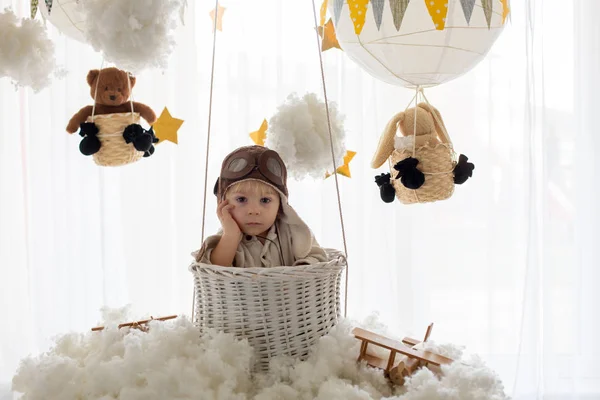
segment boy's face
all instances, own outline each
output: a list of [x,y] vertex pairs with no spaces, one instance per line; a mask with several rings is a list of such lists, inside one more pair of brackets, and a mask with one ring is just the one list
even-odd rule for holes
[[228,191],[226,195],[226,200],[235,207],[231,211],[232,216],[244,234],[256,236],[266,236],[270,228],[276,222],[280,204],[280,199],[278,194],[268,193],[263,193],[259,190],[250,190],[233,188],[233,190]]

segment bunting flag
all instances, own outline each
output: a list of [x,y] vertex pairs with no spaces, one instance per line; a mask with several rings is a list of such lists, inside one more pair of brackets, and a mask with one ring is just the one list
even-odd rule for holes
[[339,20],[341,13],[342,8],[344,3],[344,0],[334,0],[334,13],[335,23],[337,24]]
[[461,2],[462,7],[467,23],[470,23],[471,16],[474,8],[475,2],[477,0],[460,0]]
[[489,29],[491,26],[491,21],[493,10],[493,1],[491,0],[481,0],[482,5],[488,27]]
[[45,0],[45,2],[48,14],[50,15],[52,10],[52,8],[53,0]]
[[372,7],[377,29],[380,30],[380,25],[381,27],[383,13],[384,5],[385,0],[371,0]]
[[[448,0],[424,0],[430,15],[435,26],[436,30],[443,30],[445,26],[446,18],[448,10]],[[488,1],[492,0],[487,0]]]
[[[360,35],[365,24],[374,22],[379,32],[384,21],[384,12],[387,12],[386,2],[389,2],[389,7],[396,30],[400,30],[409,5],[414,4],[409,0],[322,0],[320,26],[324,26],[326,20],[324,11],[327,4],[333,4],[333,20],[337,27],[342,10],[347,5],[351,21],[353,25],[355,34]],[[483,10],[488,28],[491,28],[494,11],[494,3],[499,2],[502,6],[502,25],[504,25],[510,13],[510,0],[460,0],[460,5],[466,21],[469,27],[476,6],[480,3]],[[449,0],[423,0],[436,30],[444,30],[449,9]],[[369,6],[372,10],[374,19],[365,19]],[[500,15],[498,3],[495,12]],[[478,20],[482,14],[476,13]]]
[[[351,174],[349,164],[354,157],[357,153],[353,151],[348,150],[345,155],[343,159],[344,159],[344,164],[336,169],[336,173],[345,176],[349,178],[351,178]],[[329,178],[329,177],[333,175],[328,172],[327,172],[325,176],[325,179]]]
[[250,133],[249,135],[250,137],[256,145],[263,146],[265,145],[265,141],[267,136],[266,134],[268,127],[268,123],[266,119],[264,119],[259,129],[259,130]]
[[356,35],[360,35],[361,32],[364,26],[367,10],[367,6],[370,0],[348,0],[348,4],[350,16],[353,23]]
[[411,0],[389,0],[390,4],[391,11],[395,27],[398,32],[401,26],[404,15],[410,1]]
[[506,20],[506,19],[510,12],[510,8],[508,2],[508,0],[500,0],[502,4],[503,8],[502,17],[502,24],[504,24]]
[[323,0],[323,2],[320,9],[320,22],[319,26],[324,26],[325,24],[326,14],[328,2],[328,0]]
[[34,19],[37,13],[38,7],[38,0],[31,0],[30,7],[30,13],[31,19]]

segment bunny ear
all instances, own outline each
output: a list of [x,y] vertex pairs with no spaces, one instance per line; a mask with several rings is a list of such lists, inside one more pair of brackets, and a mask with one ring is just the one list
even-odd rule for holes
[[449,143],[449,138],[447,134],[447,131],[440,113],[436,108],[427,103],[419,103],[417,106],[427,111],[432,115],[436,129],[437,134],[441,142],[445,143]]
[[371,167],[375,169],[379,168],[387,160],[394,150],[394,140],[399,123],[404,120],[404,112],[400,112],[393,116],[386,126],[380,138],[376,153],[375,153],[371,162]]

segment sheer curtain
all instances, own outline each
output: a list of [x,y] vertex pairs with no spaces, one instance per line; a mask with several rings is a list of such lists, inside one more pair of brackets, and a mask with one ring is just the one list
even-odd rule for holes
[[[485,61],[461,79],[427,91],[428,98],[441,112],[457,150],[476,163],[475,175],[447,201],[423,205],[383,204],[368,165],[384,125],[395,112],[405,108],[414,93],[376,81],[335,49],[323,53],[328,94],[346,116],[347,148],[359,152],[351,164],[352,178],[339,178],[349,257],[348,315],[358,321],[377,312],[381,321],[399,335],[421,335],[429,321],[435,321],[434,340],[466,345],[467,351],[477,353],[502,377],[507,393],[517,399],[600,399],[600,344],[600,317],[598,229],[597,150],[595,95],[600,89],[599,28],[595,20],[600,8],[596,1],[529,0],[512,2],[512,19]],[[65,134],[66,122],[80,107],[90,103],[85,77],[88,69],[99,68],[103,60],[88,47],[63,37],[49,26],[59,61],[71,73],[40,93],[14,88],[6,78],[0,81],[0,383],[0,398],[10,398],[10,381],[21,357],[48,350],[53,336],[72,331],[85,332],[100,319],[100,308],[130,304],[135,315],[190,314],[192,297],[189,253],[200,246],[212,40],[209,13],[215,2],[190,0],[185,27],[179,31],[177,48],[166,71],[140,74],[133,96],[160,112],[166,105],[173,116],[186,120],[179,133],[179,145],[161,143],[153,157],[119,169],[100,168],[78,152],[78,137]],[[215,200],[210,191],[224,155],[234,147],[250,143],[248,133],[257,129],[289,93],[322,92],[310,1],[224,1],[223,32],[218,32],[208,175],[207,234],[218,229]],[[343,248],[333,178],[321,181],[290,182],[290,201],[325,246]],[[27,16],[28,1],[0,0],[0,4]]]

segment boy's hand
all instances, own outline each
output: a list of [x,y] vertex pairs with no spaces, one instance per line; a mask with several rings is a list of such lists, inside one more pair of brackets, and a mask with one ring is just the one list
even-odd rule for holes
[[235,206],[231,204],[229,204],[228,200],[224,200],[219,203],[217,210],[217,215],[221,223],[223,231],[223,236],[227,236],[233,238],[241,238],[241,231],[237,223],[233,218],[230,212]]

